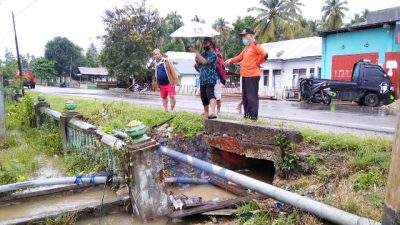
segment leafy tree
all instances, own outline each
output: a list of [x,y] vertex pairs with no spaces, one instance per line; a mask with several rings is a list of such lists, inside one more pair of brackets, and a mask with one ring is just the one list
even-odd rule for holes
[[18,66],[16,58],[10,49],[6,49],[4,55],[5,59],[4,61],[0,61],[0,74],[3,75],[3,78],[6,79],[16,76],[17,73],[16,72],[18,68]]
[[177,13],[177,11],[173,11],[173,12],[168,13],[165,19],[165,21],[167,25],[167,32],[168,36],[170,34],[185,24],[183,23],[182,19],[182,16]]
[[182,16],[177,13],[177,11],[174,11],[167,14],[166,18],[162,21],[163,25],[161,25],[162,31],[164,34],[163,40],[161,42],[162,49],[164,52],[171,51],[185,51],[185,45],[182,39],[180,38],[171,38],[170,35],[172,33],[184,25],[183,21],[182,20]]
[[352,18],[350,24],[354,24],[364,22],[366,21],[367,15],[369,13],[368,9],[363,10],[360,14],[357,13],[355,14],[353,20]]
[[4,80],[5,79],[11,78],[15,76],[16,76],[18,68],[17,60],[16,59],[12,60],[8,59],[8,60],[6,59],[5,61],[0,64],[0,74],[3,75]]
[[299,0],[288,0],[283,4],[285,4],[284,8],[286,9],[288,13],[291,18],[296,19],[302,14],[302,11],[300,9],[301,6],[304,6],[304,4],[299,2],[301,1]]
[[347,3],[348,5],[347,0],[325,0],[324,6],[322,8],[323,16],[322,18],[325,24],[325,28],[329,30],[335,30],[339,28],[343,25],[343,20],[345,17],[345,15],[344,11],[348,11],[350,9],[346,7]]
[[33,60],[32,64],[32,68],[33,72],[37,78],[44,79],[47,81],[47,86],[49,80],[54,78],[57,77],[57,72],[55,69],[55,62],[53,61],[51,61],[43,57]]
[[242,19],[239,16],[233,24],[233,29],[230,31],[229,40],[226,41],[230,43],[226,51],[226,58],[230,58],[237,55],[242,51],[244,46],[242,44],[240,33],[242,32],[244,28],[249,27],[253,27],[255,23],[255,18],[251,16],[246,16],[246,17]]
[[56,37],[48,42],[45,47],[45,57],[49,60],[55,62],[55,69],[60,76],[70,74],[68,73],[76,74],[78,71],[78,66],[85,66],[86,64],[85,59],[82,53],[83,49],[76,45],[68,39],[64,37]]
[[[288,0],[259,0],[263,7],[253,7],[248,9],[249,13],[250,12],[254,11],[259,13],[256,18],[255,29],[256,34],[262,42],[272,41],[276,41],[293,38],[293,32],[290,26],[293,20],[293,15],[289,14],[288,4]],[[295,8],[289,9],[295,12],[297,7],[293,7]],[[296,6],[296,3],[293,4]]]
[[185,50],[185,46],[183,42],[178,39],[171,39],[173,40],[169,43],[163,46],[162,51],[164,52],[173,51],[180,52],[184,52]]
[[220,34],[214,38],[214,41],[217,47],[221,52],[222,50],[223,58],[225,58],[227,57],[227,50],[230,44],[229,39],[231,29],[228,27],[229,22],[228,22],[223,18],[221,17],[216,20],[213,25],[213,28],[217,30]]
[[157,10],[147,8],[144,1],[140,3],[125,5],[122,9],[107,10],[103,19],[107,35],[104,36],[104,47],[100,55],[101,64],[107,68],[110,73],[115,75],[121,80],[127,81],[131,75],[136,79],[143,78],[153,73],[147,69],[146,62],[151,54],[152,49],[160,44],[160,39],[162,32],[160,28],[161,22]]
[[86,52],[86,58],[87,66],[92,67],[98,67],[99,65],[100,60],[99,59],[99,54],[96,47],[92,42],[89,46],[89,47]]
[[190,20],[193,22],[206,23],[204,19],[203,19],[197,15],[195,15],[193,19]]

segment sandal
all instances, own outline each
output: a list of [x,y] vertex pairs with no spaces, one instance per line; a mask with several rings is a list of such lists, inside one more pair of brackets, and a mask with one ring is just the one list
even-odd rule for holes
[[208,116],[208,119],[216,119],[218,117],[216,115],[212,114]]

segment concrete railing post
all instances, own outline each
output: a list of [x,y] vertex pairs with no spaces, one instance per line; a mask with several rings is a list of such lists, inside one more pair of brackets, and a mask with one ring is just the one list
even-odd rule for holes
[[46,101],[45,97],[43,96],[38,96],[38,101],[34,106],[36,122],[36,127],[41,127],[45,121],[45,114],[41,112],[41,108],[50,108],[50,106]]
[[164,192],[163,175],[163,169],[162,156],[159,150],[157,142],[149,138],[145,134],[146,128],[140,121],[132,121],[128,126],[126,133],[134,140],[127,146],[128,150],[129,164],[128,168],[131,179],[130,186],[130,196],[133,209],[136,216],[141,219],[144,223],[166,215],[170,213],[170,210],[168,206],[168,195]]
[[60,132],[62,144],[62,146],[64,153],[67,153],[69,151],[68,136],[68,122],[73,118],[81,117],[81,115],[77,112],[76,111],[77,104],[70,100],[65,103],[65,107],[67,111],[62,113],[60,117],[60,123],[59,121],[60,128]]
[[392,150],[392,158],[387,187],[386,188],[386,194],[382,224],[383,225],[396,225],[400,224],[400,178],[399,174],[400,168],[400,114],[397,118],[397,125],[395,135],[395,139]]

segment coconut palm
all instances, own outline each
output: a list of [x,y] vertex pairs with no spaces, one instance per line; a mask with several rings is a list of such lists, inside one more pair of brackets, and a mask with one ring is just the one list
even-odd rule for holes
[[255,29],[256,34],[259,40],[263,42],[271,41],[275,41],[285,39],[289,39],[293,37],[293,34],[291,30],[289,25],[292,20],[288,11],[287,6],[287,0],[260,0],[262,7],[253,7],[248,9],[249,13],[250,12],[254,11],[259,13],[256,18]]
[[298,18],[302,13],[302,12],[300,8],[301,7],[305,5],[299,1],[301,0],[287,0],[285,3],[285,7],[287,11],[288,12],[290,17],[294,18]]
[[203,19],[197,15],[195,15],[193,19],[190,20],[193,22],[206,23],[204,19]]
[[214,39],[215,43],[220,50],[221,50],[225,59],[226,56],[226,51],[229,46],[230,43],[228,41],[230,32],[230,28],[228,26],[229,22],[226,21],[225,18],[220,17],[214,22],[213,27],[216,30],[221,34],[217,36]]
[[325,24],[326,29],[330,30],[334,30],[340,28],[343,24],[343,20],[345,16],[345,15],[344,11],[348,11],[350,9],[345,6],[348,4],[347,0],[325,0],[325,4],[322,8],[323,16],[323,20]]

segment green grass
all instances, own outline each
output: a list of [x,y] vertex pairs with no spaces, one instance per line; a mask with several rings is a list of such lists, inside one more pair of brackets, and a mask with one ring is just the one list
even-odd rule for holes
[[[128,103],[118,102],[108,102],[96,100],[90,100],[79,98],[57,97],[52,97],[48,95],[44,95],[51,108],[60,112],[64,111],[64,105],[66,101],[71,99],[78,104],[77,111],[82,114],[86,118],[88,122],[100,128],[113,129],[124,131],[128,123],[133,120],[139,120],[149,127],[157,126],[174,116],[176,117],[169,122],[174,129],[174,133],[182,133],[187,138],[193,139],[196,135],[196,134],[204,130],[203,117],[199,114],[183,112],[177,112],[171,113],[165,112],[158,107],[152,107],[140,106]],[[37,97],[38,93],[32,93],[33,96]]]
[[61,150],[60,137],[58,133],[58,127],[50,124],[42,129],[38,129],[34,128],[35,123],[33,109],[33,99],[28,95],[26,95],[24,101],[20,103],[16,102],[6,102],[6,119],[7,137],[4,143],[0,145],[0,184],[14,183],[15,182],[23,181],[34,175],[39,164],[37,157],[40,154],[45,154],[51,156],[56,154],[60,154]]

